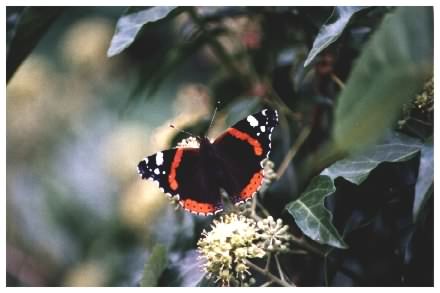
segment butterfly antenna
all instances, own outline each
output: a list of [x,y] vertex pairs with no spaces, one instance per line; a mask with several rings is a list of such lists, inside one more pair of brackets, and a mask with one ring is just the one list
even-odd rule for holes
[[212,125],[217,112],[218,108],[220,104],[220,101],[217,101],[216,105],[212,118],[208,129],[210,129]]
[[176,127],[176,126],[172,124],[168,125],[172,128],[177,130],[181,132],[191,136],[194,137],[201,139],[200,138],[200,137],[193,134],[189,132],[182,129]]

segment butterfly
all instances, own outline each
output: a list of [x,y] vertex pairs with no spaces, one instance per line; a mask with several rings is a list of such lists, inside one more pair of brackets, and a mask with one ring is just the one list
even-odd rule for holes
[[263,178],[263,161],[268,158],[271,150],[271,136],[274,129],[278,124],[278,114],[276,110],[267,108],[259,112],[249,115],[229,128],[212,142],[206,137],[197,137],[199,148],[178,147],[158,152],[143,159],[138,165],[138,172],[142,179],[152,180],[158,183],[160,190],[169,196],[176,198],[184,209],[192,213],[200,215],[212,215],[223,211],[220,189],[225,190],[233,203],[237,205],[252,198],[262,185]]

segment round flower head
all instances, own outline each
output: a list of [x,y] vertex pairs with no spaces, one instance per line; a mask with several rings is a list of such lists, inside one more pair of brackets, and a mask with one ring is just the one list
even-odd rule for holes
[[283,224],[281,219],[274,220],[273,217],[270,216],[260,221],[258,221],[257,226],[262,232],[259,237],[263,240],[263,246],[265,250],[272,251],[284,251],[288,249],[287,245],[291,237],[288,231],[288,226]]
[[216,282],[220,281],[222,285],[228,285],[232,282],[243,284],[250,275],[249,268],[246,263],[246,259],[261,258],[265,256],[265,251],[256,245],[259,239],[255,220],[234,214],[230,214],[221,217],[219,220],[214,220],[211,232],[202,232],[202,237],[198,242],[199,251],[201,254],[201,258],[205,260],[204,269],[208,274],[208,277],[214,277]]

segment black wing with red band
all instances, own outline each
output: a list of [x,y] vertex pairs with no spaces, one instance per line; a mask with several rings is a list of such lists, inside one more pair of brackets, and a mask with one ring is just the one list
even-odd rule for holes
[[178,196],[178,192],[170,187],[168,178],[170,173],[171,165],[176,154],[177,149],[172,149],[163,151],[147,157],[143,160],[139,162],[138,167],[138,173],[141,175],[142,179],[150,180],[158,183],[160,189],[170,197],[174,196]]
[[223,134],[215,140],[214,147],[221,157],[227,173],[232,175],[233,182],[225,187],[233,202],[237,204],[252,198],[261,186],[264,177],[262,163],[264,159],[268,158],[271,148],[271,137],[273,129],[278,125],[278,114],[275,110],[268,108],[256,113],[248,116],[231,127]]
[[180,205],[186,210],[199,215],[210,215],[221,211],[223,208],[217,184],[210,178],[204,174],[199,149],[193,148],[177,148],[159,152],[146,158],[138,164],[138,171],[142,178],[152,180],[158,183],[161,190],[171,197],[172,196],[176,197],[179,201]]

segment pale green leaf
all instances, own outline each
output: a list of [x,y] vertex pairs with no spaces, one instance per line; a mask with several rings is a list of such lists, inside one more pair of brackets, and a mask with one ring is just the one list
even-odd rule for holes
[[338,177],[342,177],[351,182],[358,185],[362,183],[369,175],[371,171],[383,162],[396,162],[405,161],[415,156],[420,151],[421,145],[420,141],[414,138],[396,132],[392,132],[382,143],[379,143],[365,150],[360,153],[354,154],[347,158],[336,162],[322,172],[321,175],[326,175],[334,180]]
[[433,144],[432,140],[424,144],[421,149],[421,155],[419,167],[418,176],[415,188],[415,195],[413,207],[413,219],[417,220],[420,212],[426,202],[433,193],[434,175],[434,167],[433,148]]
[[125,49],[131,45],[140,31],[145,25],[158,21],[167,17],[177,6],[157,6],[126,14],[121,17],[118,21],[116,25],[115,33],[112,38],[110,46],[107,52],[107,56],[111,57],[120,53]]
[[393,14],[387,17],[372,36],[363,50],[353,69],[344,89],[339,96],[335,113],[333,137],[339,150],[350,152],[364,147],[378,140],[394,122],[404,103],[415,96],[422,88],[427,79],[433,76],[433,7],[398,7]]
[[348,6],[340,6],[335,8],[334,12],[337,18],[334,22],[329,24],[327,23],[322,26],[315,39],[311,50],[310,51],[304,64],[304,68],[321,52],[331,44],[337,40],[349,22],[352,16],[357,12],[368,7]]
[[145,265],[143,275],[141,282],[141,286],[146,287],[152,287],[157,286],[160,277],[168,265],[167,250],[165,246],[159,244],[154,246],[146,264]]
[[336,189],[334,185],[333,181],[330,177],[321,175],[312,179],[312,180],[306,190],[298,199],[287,205],[286,209],[294,217],[295,221],[304,234],[316,241],[322,244],[325,244],[340,248],[348,248],[347,244],[344,241],[337,230],[332,223],[332,215],[328,209],[324,206],[324,201],[326,197],[334,193]]

